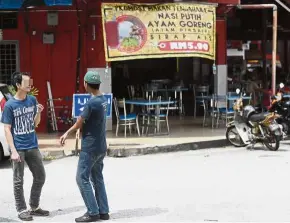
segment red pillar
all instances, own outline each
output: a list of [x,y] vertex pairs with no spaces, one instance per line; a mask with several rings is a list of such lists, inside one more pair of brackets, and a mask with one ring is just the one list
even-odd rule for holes
[[[105,67],[106,65],[104,48],[103,33],[102,23],[101,10],[101,1],[97,1],[95,2],[90,2],[88,7],[95,13],[90,14],[92,15],[88,18],[87,39],[87,66],[88,68],[99,67]],[[95,28],[95,40],[93,40],[93,25]]]
[[226,23],[225,19],[218,19],[216,22],[216,26],[217,34],[216,32],[217,42],[217,48],[216,46],[217,51],[217,55],[216,64],[219,65],[223,65],[227,64],[227,30]]
[[226,20],[224,19],[217,19],[216,26],[217,33],[216,34],[216,48],[217,54],[216,58],[217,72],[215,82],[215,90],[218,95],[226,95],[227,93],[227,32],[226,34],[227,29],[226,24]]

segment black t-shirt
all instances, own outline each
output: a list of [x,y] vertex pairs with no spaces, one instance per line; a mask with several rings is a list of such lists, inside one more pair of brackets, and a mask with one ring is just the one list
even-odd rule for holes
[[106,137],[106,111],[108,103],[106,98],[102,95],[98,96],[94,96],[87,102],[81,115],[82,118],[85,119],[83,126],[82,135],[82,140],[81,147],[82,151],[89,152],[93,152],[99,154],[106,152],[107,148]]

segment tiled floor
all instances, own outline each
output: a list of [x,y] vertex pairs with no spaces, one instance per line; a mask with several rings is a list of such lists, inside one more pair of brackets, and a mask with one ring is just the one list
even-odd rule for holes
[[[107,141],[110,147],[142,147],[158,145],[174,145],[183,143],[196,142],[215,140],[221,139],[225,138],[225,128],[223,124],[218,128],[212,129],[210,124],[208,127],[202,127],[202,119],[195,119],[192,117],[185,117],[180,119],[179,117],[170,117],[169,124],[170,122],[170,135],[154,136],[148,136],[150,137],[143,136],[139,137],[135,131],[130,137],[128,129],[127,131],[127,138],[124,137],[123,127],[121,127],[117,138],[115,135],[115,126],[113,126],[113,131],[107,131]],[[58,134],[39,134],[39,140],[40,148],[53,149],[57,149],[61,148],[57,139],[61,136]],[[70,149],[75,148],[75,136],[71,136],[67,141],[64,149]],[[167,131],[165,124],[161,130],[165,132]]]
[[[171,117],[169,121],[170,127],[170,135],[154,136],[150,136],[148,137],[144,136],[138,137],[137,133],[132,134],[132,136],[128,135],[128,130],[127,133],[127,138],[124,137],[124,133],[120,131],[118,135],[120,137],[115,137],[115,131],[108,133],[108,142],[110,146],[130,146],[166,145],[171,145],[190,142],[196,142],[214,140],[225,138],[225,128],[223,127],[212,129],[211,126],[206,127],[202,127],[202,119],[195,119],[192,117],[186,117],[181,119],[178,117]],[[165,124],[161,130],[166,133],[167,130]]]

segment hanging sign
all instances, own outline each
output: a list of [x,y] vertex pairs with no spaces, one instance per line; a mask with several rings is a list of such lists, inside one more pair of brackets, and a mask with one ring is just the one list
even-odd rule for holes
[[106,56],[106,61],[116,61],[132,59],[154,58],[175,57],[200,57],[215,60],[216,12],[216,6],[208,4],[182,3],[154,4],[137,4],[115,3],[102,3],[102,14],[104,41]]

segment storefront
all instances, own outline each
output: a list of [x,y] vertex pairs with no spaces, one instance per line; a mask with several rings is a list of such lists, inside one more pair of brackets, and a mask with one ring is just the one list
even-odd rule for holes
[[[14,71],[19,70],[25,72],[30,72],[34,80],[34,84],[39,90],[38,101],[46,106],[48,97],[47,81],[49,81],[54,101],[55,107],[60,106],[60,109],[55,108],[58,119],[59,129],[65,129],[69,124],[69,117],[71,113],[72,102],[70,98],[75,91],[83,92],[82,82],[83,76],[88,68],[100,68],[110,72],[111,63],[106,62],[102,26],[101,5],[101,1],[78,1],[78,8],[75,6],[44,6],[31,9],[16,11],[5,9],[0,12],[1,20],[1,36],[2,40],[0,43],[1,76],[0,81],[9,84],[11,75]],[[218,93],[222,94],[226,92],[227,67],[226,63],[226,21],[223,16],[226,9],[226,5],[220,5],[217,10],[216,27],[216,57],[215,62],[217,66],[217,73],[216,84]],[[202,59],[197,58],[193,59],[184,58],[179,61],[179,68],[180,72],[188,66],[192,67],[188,73],[192,79],[200,79],[201,72],[211,74],[212,62],[203,63],[208,65],[201,65]],[[46,132],[49,125],[48,111],[45,111],[42,118],[42,123],[38,131]],[[172,58],[173,63],[177,69],[177,63],[176,59]],[[78,28],[78,14],[80,19],[80,31]],[[80,42],[80,57],[78,57],[78,46]],[[79,30],[81,34],[79,42],[78,34]],[[79,64],[80,71],[76,72]],[[147,0],[142,2],[150,3]],[[156,3],[156,1],[151,1],[151,3]]]

